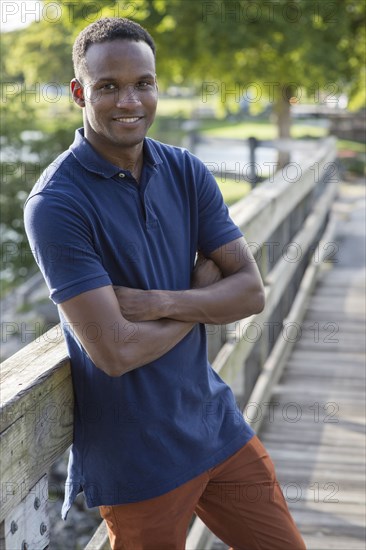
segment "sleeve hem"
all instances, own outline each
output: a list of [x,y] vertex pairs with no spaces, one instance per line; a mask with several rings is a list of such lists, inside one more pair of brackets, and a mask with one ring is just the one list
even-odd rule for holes
[[57,305],[82,293],[91,290],[112,284],[111,280],[109,276],[104,274],[97,277],[93,276],[93,278],[84,278],[75,282],[73,282],[65,287],[59,290],[52,290],[50,296],[51,300]]
[[217,238],[209,243],[204,247],[202,249],[203,254],[206,256],[222,246],[231,242],[243,236],[242,232],[238,228],[234,228],[233,230]]

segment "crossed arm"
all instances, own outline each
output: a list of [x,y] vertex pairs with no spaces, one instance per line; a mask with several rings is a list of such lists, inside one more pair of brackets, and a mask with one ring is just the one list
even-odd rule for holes
[[[261,279],[254,259],[244,239],[240,238],[214,251],[208,259],[199,258],[193,274],[191,289],[183,291],[142,290],[108,286],[88,291],[62,303],[60,307],[67,320],[71,323],[79,340],[96,366],[111,376],[121,376],[127,372],[144,365],[164,355],[188,334],[196,323],[206,323],[219,324],[235,321],[261,311],[264,306],[264,294]],[[98,324],[100,337],[92,340],[87,338],[84,327],[91,322]]]
[[[169,318],[181,321],[217,324],[229,323],[261,311],[264,306],[264,294],[260,276],[254,259],[243,237],[219,248],[210,255],[210,262],[203,258],[198,260],[197,266],[198,272],[191,289],[182,291],[150,290],[142,290],[123,287],[115,287],[115,291],[123,316],[130,321],[140,321]],[[222,276],[212,279],[209,285],[203,279],[205,268],[212,270],[212,262],[219,268]]]

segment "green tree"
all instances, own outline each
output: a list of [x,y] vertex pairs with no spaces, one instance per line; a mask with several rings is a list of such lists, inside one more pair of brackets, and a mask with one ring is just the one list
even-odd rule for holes
[[[315,101],[336,100],[339,93],[348,93],[354,108],[362,106],[362,97],[365,54],[365,4],[363,0],[335,0],[330,3],[317,0],[271,0],[261,3],[250,0],[194,0],[140,0],[130,3],[123,3],[118,0],[109,0],[99,4],[85,0],[74,2],[59,0],[62,16],[54,23],[43,22],[31,24],[18,39],[11,56],[12,71],[19,74],[22,69],[26,81],[67,81],[72,74],[71,61],[71,46],[76,34],[91,21],[106,15],[130,16],[147,27],[154,37],[158,48],[157,68],[161,83],[193,84],[205,94],[217,93],[225,104],[238,103],[242,96],[251,92],[250,100],[254,103],[256,96],[268,99],[273,105],[278,118],[279,137],[288,137],[290,128],[290,97],[301,98],[305,93]],[[55,5],[51,0],[45,0],[45,4]]]
[[[348,94],[352,108],[356,109],[365,105],[365,21],[366,5],[363,0],[334,0],[330,3],[317,0],[268,0],[261,2],[246,0],[136,0],[132,2],[109,0],[101,2],[58,0],[59,10],[55,1],[44,0],[48,16],[24,29],[3,34],[0,41],[2,82],[0,107],[2,111],[1,143],[8,155],[1,166],[3,180],[1,203],[6,242],[24,243],[22,223],[22,202],[35,180],[38,172],[71,143],[74,128],[80,123],[80,112],[68,106],[64,96],[59,104],[38,104],[32,98],[32,90],[47,83],[66,84],[73,75],[71,57],[72,43],[78,32],[88,24],[102,16],[116,16],[130,17],[145,26],[152,33],[157,45],[157,71],[162,88],[172,83],[195,86],[204,102],[209,95],[216,95],[227,110],[238,107],[243,96],[247,95],[252,104],[260,97],[272,102],[278,121],[278,136],[287,138],[290,133],[290,98],[297,97],[301,101],[305,94],[316,102],[337,98],[340,93]],[[24,274],[28,259],[14,257],[10,267],[15,278]],[[38,139],[30,138],[28,130],[40,131]],[[13,156],[15,151],[27,153],[27,157]],[[37,163],[30,161],[32,153],[37,155]]]
[[[150,15],[143,23],[153,32],[159,47],[159,65],[165,77],[167,70],[178,82],[191,81],[203,83],[203,93],[219,93],[223,102],[233,100],[237,102],[249,88],[254,96],[265,96],[273,103],[278,119],[278,132],[280,137],[288,137],[290,130],[290,98],[306,94],[318,103],[326,99],[336,101],[339,93],[347,93],[352,101],[364,88],[363,74],[365,57],[365,23],[366,4],[361,0],[337,0],[330,3],[315,1],[269,1],[261,3],[244,0],[233,2],[229,0],[186,2],[182,0],[151,0],[150,7],[161,14],[161,22],[155,29]],[[362,106],[360,99],[354,102],[355,107]],[[212,86],[207,85],[211,78]]]

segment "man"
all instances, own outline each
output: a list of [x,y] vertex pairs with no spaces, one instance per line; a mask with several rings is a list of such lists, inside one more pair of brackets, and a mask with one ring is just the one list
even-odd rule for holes
[[[104,18],[86,27],[76,39],[73,52],[75,75],[70,87],[76,104],[83,109],[84,129],[78,130],[73,145],[54,162],[36,184],[25,206],[25,222],[30,244],[59,310],[71,361],[75,398],[75,425],[63,511],[64,519],[78,492],[84,491],[88,506],[97,506],[106,520],[112,549],[184,549],[187,528],[194,511],[227,544],[241,549],[299,550],[305,548],[281,493],[270,458],[236,406],[232,392],[208,364],[204,323],[225,324],[261,311],[264,306],[263,289],[258,269],[241,233],[233,223],[213,177],[196,157],[185,151],[145,137],[153,121],[157,104],[154,43],[150,35],[139,25],[126,19]],[[254,485],[259,491],[257,500],[246,490]]]

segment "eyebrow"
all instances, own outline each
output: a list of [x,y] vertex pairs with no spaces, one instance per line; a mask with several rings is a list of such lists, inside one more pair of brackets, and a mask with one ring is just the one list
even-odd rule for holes
[[[104,76],[100,78],[99,78],[93,82],[94,85],[97,84],[105,82],[114,82],[118,80],[116,77],[112,76]],[[137,81],[145,79],[149,79],[154,80],[156,76],[155,74],[150,73],[146,73],[142,75],[140,75],[133,80]]]

